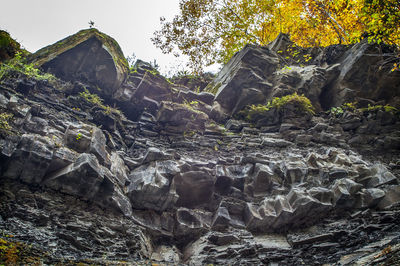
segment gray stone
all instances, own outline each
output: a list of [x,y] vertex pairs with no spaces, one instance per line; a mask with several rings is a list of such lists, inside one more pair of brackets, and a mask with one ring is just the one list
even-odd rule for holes
[[[251,45],[247,45],[244,49],[235,55],[224,67],[213,81],[207,86],[206,90],[216,93],[215,99],[221,106],[226,114],[231,115],[239,111],[248,104],[261,103],[265,100],[265,95],[270,91],[272,84],[265,79],[276,70],[278,62],[277,55],[265,47],[258,47]],[[252,95],[251,98],[247,96]]]
[[29,57],[32,62],[47,71],[53,73],[58,77],[67,80],[81,79],[93,83],[102,89],[97,92],[106,95],[111,96],[116,89],[118,89],[127,77],[128,69],[128,64],[118,44],[110,37],[96,29],[87,29],[70,36],[54,44],[41,49]]
[[383,190],[374,188],[371,188],[367,189],[363,189],[357,193],[356,198],[357,196],[355,207],[358,208],[374,208],[378,204],[381,199],[385,197],[385,193]]
[[62,192],[68,194],[82,197],[86,199],[91,199],[99,191],[104,179],[105,171],[102,166],[100,166],[97,159],[94,155],[82,153],[75,162],[51,174],[44,180],[43,184],[48,187]]
[[283,139],[273,138],[265,137],[264,137],[263,136],[261,145],[268,147],[275,147],[284,148],[293,145],[293,143],[285,140]]
[[333,194],[333,202],[337,207],[350,208],[355,204],[355,195],[362,187],[362,185],[357,183],[350,179],[344,178],[346,179],[340,179],[336,180],[332,187]]
[[134,208],[141,209],[151,209],[161,211],[173,207],[178,198],[175,190],[175,186],[171,184],[172,178],[179,173],[178,165],[173,161],[165,161],[161,162],[154,162],[148,165],[143,165],[137,168],[129,174],[129,181],[130,183],[127,189],[127,194],[131,201]]
[[47,172],[53,157],[54,143],[48,138],[39,135],[31,134],[23,134],[16,149],[8,160],[8,162],[5,167],[4,177],[15,179],[20,179],[24,182],[29,183],[40,183]]
[[215,178],[207,173],[202,171],[189,171],[183,173],[177,174],[174,178],[173,183],[176,188],[176,191],[179,196],[179,198],[177,202],[177,206],[181,206],[185,207],[192,208],[201,204],[208,203],[211,199],[214,192],[214,188]]

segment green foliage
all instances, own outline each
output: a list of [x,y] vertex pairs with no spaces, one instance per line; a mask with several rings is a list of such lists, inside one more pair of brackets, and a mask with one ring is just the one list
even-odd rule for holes
[[39,69],[34,66],[34,64],[29,64],[25,63],[25,60],[21,52],[17,52],[19,53],[16,53],[15,57],[11,59],[7,62],[0,65],[0,80],[6,77],[9,73],[13,72],[17,72],[25,75],[30,78],[34,78],[38,80],[47,80],[54,81],[55,77],[51,74],[47,73],[42,73]]
[[362,111],[375,112],[380,110],[385,112],[389,112],[393,114],[395,114],[399,113],[399,109],[396,108],[387,104],[385,105],[371,105],[369,104],[367,108],[361,108],[360,111]]
[[340,107],[333,107],[327,112],[330,114],[331,114],[335,116],[339,116],[344,113],[344,112],[343,108],[339,106]]
[[22,50],[19,43],[12,38],[11,37],[9,33],[3,30],[0,30],[0,61],[9,59],[15,56],[16,53]]
[[88,102],[101,108],[105,111],[105,113],[109,115],[112,114],[122,115],[121,111],[115,108],[111,107],[107,105],[104,105],[103,100],[104,99],[100,98],[97,94],[90,93],[86,87],[84,90],[85,91],[80,92],[79,95],[81,97],[87,101]]
[[357,102],[352,102],[354,103],[345,103],[342,105],[338,107],[333,107],[328,110],[327,113],[336,117],[341,116],[345,111],[349,111],[354,113],[358,113],[360,114],[364,112],[376,112],[380,110],[386,112],[388,112],[394,114],[399,114],[400,110],[394,107],[387,104],[385,105],[372,105],[368,104],[368,107],[362,108],[357,108]]
[[198,101],[190,101],[190,102],[186,100],[185,99],[182,105],[186,108],[192,111],[198,113],[202,111],[197,110],[196,107],[198,107],[199,103]]
[[78,141],[82,138],[82,134],[80,133],[78,133],[76,137],[77,142]]
[[275,97],[265,105],[250,105],[245,109],[239,112],[239,116],[244,116],[245,119],[249,121],[254,121],[254,117],[265,114],[273,109],[280,110],[289,104],[294,105],[300,113],[315,115],[315,111],[309,99],[303,95],[299,95],[296,93],[292,94],[281,97]]
[[86,101],[95,105],[101,106],[105,106],[103,104],[103,99],[102,99],[96,94],[94,94],[90,93],[85,87],[85,89],[84,91],[79,93],[79,96],[85,99]]
[[183,136],[186,138],[190,138],[194,136],[196,133],[197,132],[190,130],[185,131],[183,132]]
[[9,121],[13,116],[13,114],[7,113],[0,113],[0,130],[4,130],[7,131],[11,130],[11,126],[9,125]]
[[222,83],[220,82],[216,84],[213,83],[213,82],[208,85],[207,86],[204,90],[204,91],[209,92],[215,95],[217,94],[219,89],[222,85]]
[[5,265],[17,265],[18,259],[19,259],[20,245],[19,243],[15,242],[8,241],[7,239],[1,238],[0,239],[0,263],[2,266],[4,262]]
[[400,45],[400,2],[397,0],[365,0],[364,5],[362,9],[362,21],[366,26],[366,31],[368,35],[369,40],[378,43],[385,42],[383,43],[389,44]]
[[356,110],[356,108],[357,102],[354,102],[350,103],[345,103],[343,104],[343,108],[349,110]]
[[[369,36],[370,41],[383,42],[400,46],[400,17],[399,0],[304,0],[300,1],[284,0],[181,0],[179,13],[170,21],[160,17],[161,29],[155,32],[152,42],[165,53],[183,54],[189,58],[189,67],[196,73],[201,72],[203,68],[216,62],[225,64],[233,55],[247,44],[252,43],[262,45],[266,45],[277,37],[279,33],[289,34],[291,39],[298,45],[303,47],[324,46],[335,44],[354,44],[366,36]],[[301,55],[294,51],[291,56],[300,62],[307,62],[312,59],[310,55]]]

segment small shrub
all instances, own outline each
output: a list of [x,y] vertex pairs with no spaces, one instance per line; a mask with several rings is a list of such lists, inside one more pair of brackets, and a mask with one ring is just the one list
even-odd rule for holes
[[88,91],[89,90],[85,88],[84,91],[80,92],[79,95],[81,97],[87,101],[88,102],[101,108],[105,111],[105,113],[109,115],[113,113],[116,114],[121,115],[121,111],[115,108],[103,104],[103,99],[98,96],[97,94],[93,94]]
[[30,78],[34,78],[38,80],[48,80],[52,81],[56,79],[55,78],[52,74],[47,73],[43,73],[37,68],[32,64],[26,64],[24,61],[23,55],[21,52],[17,52],[14,58],[10,59],[7,63],[4,63],[0,65],[0,80],[7,76],[10,72],[17,72],[25,75]]
[[303,95],[299,95],[296,93],[292,94],[281,97],[275,97],[265,105],[253,105],[249,106],[244,110],[239,113],[239,117],[244,115],[244,118],[249,121],[253,121],[256,115],[261,115],[273,109],[280,110],[289,104],[294,104],[299,112],[314,115],[315,113],[314,108],[311,103],[309,99]]
[[327,113],[332,115],[335,116],[339,116],[344,113],[344,109],[343,108],[339,106],[340,107],[332,107]]
[[85,87],[84,91],[79,93],[79,96],[83,98],[88,102],[94,104],[94,105],[103,106],[103,99],[102,99],[96,94],[94,94],[90,93]]

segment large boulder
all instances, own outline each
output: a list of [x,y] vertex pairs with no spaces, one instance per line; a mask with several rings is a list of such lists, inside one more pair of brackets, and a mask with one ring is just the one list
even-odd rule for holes
[[95,29],[86,29],[48,46],[41,49],[30,56],[30,61],[40,67],[45,71],[50,72],[63,79],[72,81],[77,79],[91,83],[98,87],[98,93],[109,96],[120,87],[127,77],[128,71],[128,64],[118,43],[111,37]]
[[179,167],[177,163],[171,160],[165,161],[158,161],[143,165],[137,168],[130,173],[129,178],[130,183],[127,189],[127,194],[131,201],[134,208],[139,209],[150,209],[158,211],[163,211],[173,207],[178,198],[175,188],[171,181],[175,175],[179,173]]
[[270,92],[272,85],[268,79],[271,74],[276,71],[279,61],[276,53],[265,47],[261,47],[252,45],[247,45],[244,49],[234,55],[230,61],[226,64],[214,80],[208,86],[205,90],[215,93],[215,101],[219,103],[223,110],[229,115],[236,113],[249,104],[257,103],[262,103]]

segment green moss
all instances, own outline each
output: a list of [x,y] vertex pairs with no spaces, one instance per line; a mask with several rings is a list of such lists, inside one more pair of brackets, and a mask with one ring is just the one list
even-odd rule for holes
[[7,131],[11,130],[11,126],[9,125],[9,121],[13,116],[13,114],[7,113],[0,113],[0,130],[4,130]]
[[218,84],[211,83],[205,87],[204,91],[209,92],[215,95],[217,94],[219,89],[222,85],[222,83],[220,82],[216,83]]

